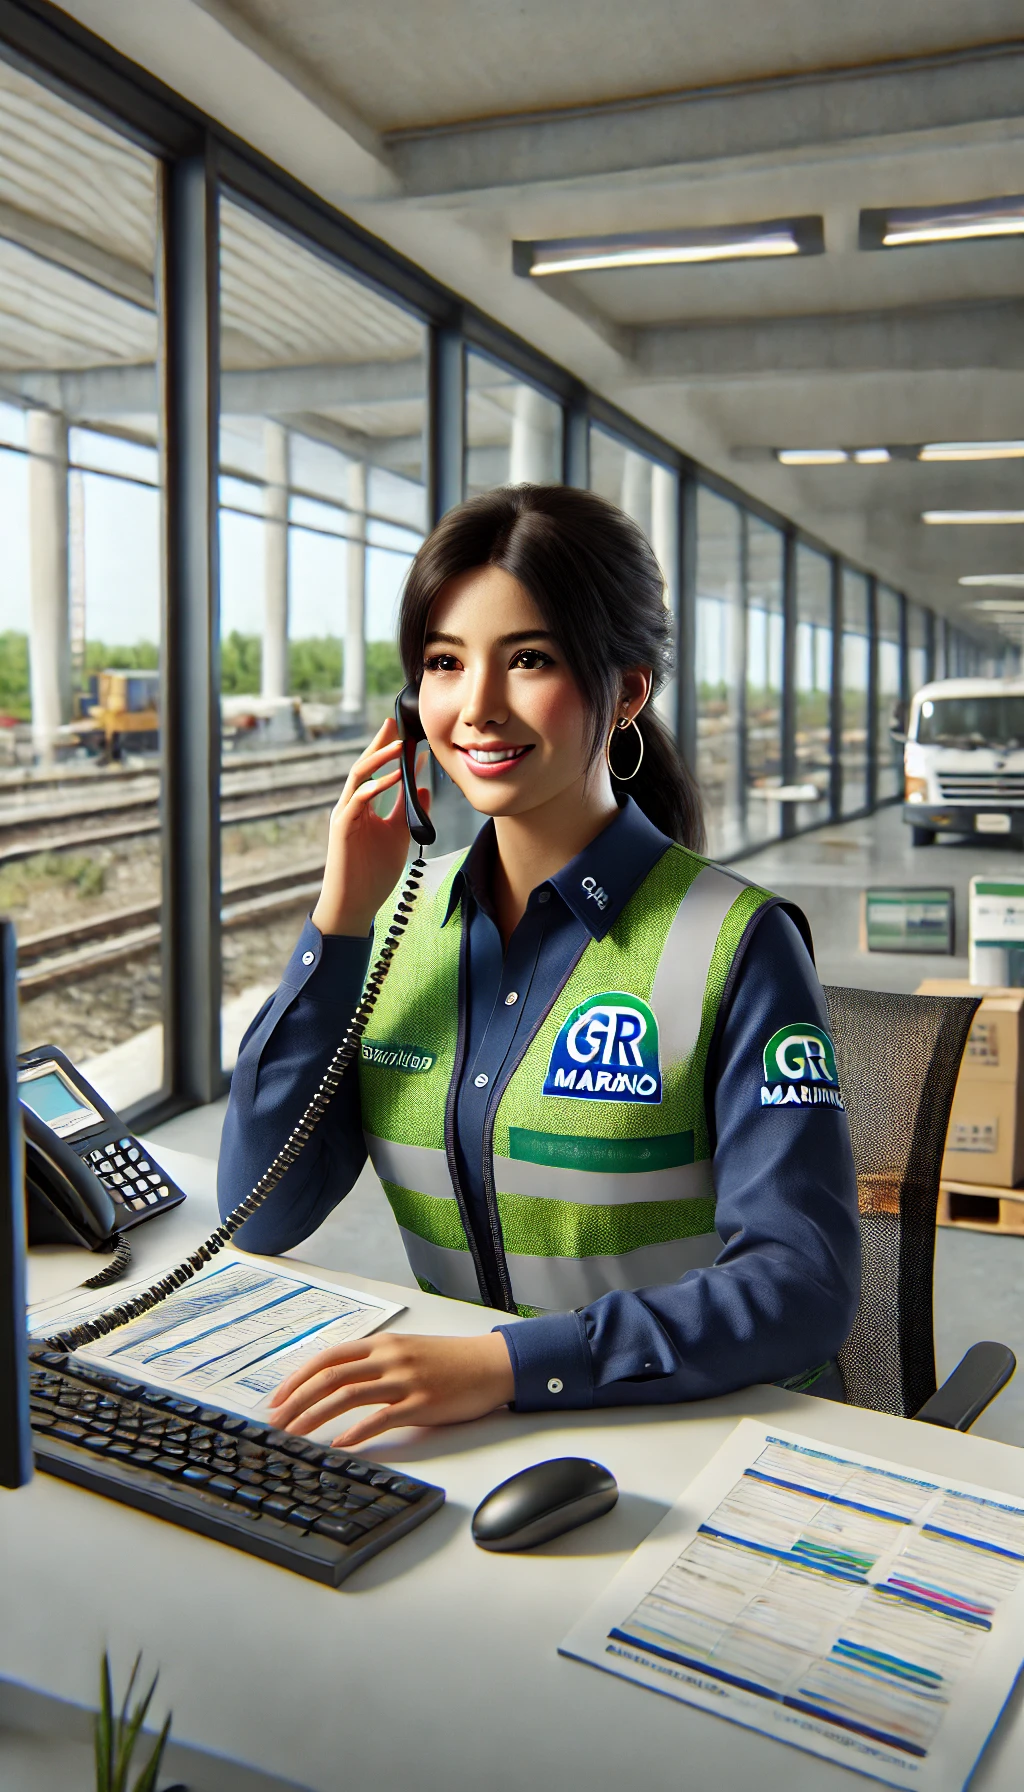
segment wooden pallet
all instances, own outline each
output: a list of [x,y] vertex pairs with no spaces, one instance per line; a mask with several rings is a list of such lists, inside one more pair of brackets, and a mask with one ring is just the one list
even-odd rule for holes
[[1008,1189],[955,1181],[942,1181],[940,1187],[937,1220],[938,1225],[964,1230],[972,1230],[1007,1236],[1024,1236],[1024,1188]]

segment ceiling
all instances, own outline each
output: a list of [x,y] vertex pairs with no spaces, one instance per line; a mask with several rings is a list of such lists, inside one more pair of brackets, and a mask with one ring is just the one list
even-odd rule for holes
[[[859,210],[1024,193],[1024,44],[1018,0],[863,0],[855,7],[823,7],[814,0],[634,0],[627,19],[612,1],[377,0],[163,0],[159,9],[120,0],[69,0],[65,9],[372,230],[671,441],[923,601],[966,622],[982,620],[960,575],[1024,571],[1024,527],[927,527],[925,509],[1024,508],[1024,462],[782,468],[771,449],[1009,438],[1024,435],[1024,239],[872,253],[858,249]],[[758,221],[807,213],[823,217],[826,253],[782,262],[606,272],[529,281],[512,274],[512,240]]]

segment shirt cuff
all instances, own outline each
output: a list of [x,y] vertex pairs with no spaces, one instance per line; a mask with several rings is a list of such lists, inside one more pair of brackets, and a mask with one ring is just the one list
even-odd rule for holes
[[513,1327],[495,1326],[507,1342],[515,1382],[515,1410],[520,1411],[551,1411],[589,1407],[594,1403],[589,1346],[582,1316],[575,1312],[546,1315],[525,1320]]
[[322,935],[311,919],[307,918],[281,981],[302,992],[311,1000],[351,1007],[358,999],[368,964],[372,943],[372,934],[366,936]]

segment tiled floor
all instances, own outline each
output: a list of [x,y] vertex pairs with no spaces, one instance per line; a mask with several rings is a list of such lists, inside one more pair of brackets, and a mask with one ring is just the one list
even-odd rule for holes
[[[889,809],[872,818],[828,828],[742,861],[742,874],[794,899],[807,913],[815,937],[818,965],[823,981],[912,992],[924,976],[966,977],[967,887],[972,874],[1024,871],[1021,855],[999,841],[982,848],[945,840],[926,850],[912,850],[898,810]],[[939,1378],[949,1373],[966,1349],[984,1335],[1013,1347],[1023,1365],[1017,1377],[975,1426],[976,1433],[1024,1446],[1024,1240],[940,1229],[937,1240],[935,1275],[936,1349]],[[874,883],[943,885],[956,890],[958,958],[919,958],[862,953],[858,947],[860,891]],[[396,1227],[369,1165],[341,1209],[304,1248],[326,1265],[410,1285],[411,1279]],[[152,1137],[211,1158],[217,1154],[224,1102],[177,1118]]]

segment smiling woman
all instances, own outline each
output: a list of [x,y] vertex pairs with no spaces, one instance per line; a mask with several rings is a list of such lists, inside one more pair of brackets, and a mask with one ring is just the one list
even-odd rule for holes
[[[492,491],[449,513],[418,551],[405,589],[399,628],[404,671],[430,751],[486,821],[471,849],[424,866],[417,900],[404,906],[395,969],[377,990],[361,1056],[304,1152],[238,1237],[252,1250],[278,1252],[303,1240],[354,1184],[368,1152],[394,1213],[412,1270],[426,1291],[487,1304],[505,1319],[484,1339],[374,1338],[321,1354],[277,1390],[274,1421],[303,1434],[342,1420],[347,1448],[394,1426],[465,1421],[512,1401],[522,1410],[694,1399],[778,1376],[842,1394],[832,1359],[852,1321],[859,1287],[859,1235],[852,1161],[824,1006],[797,911],[698,855],[702,828],[697,790],[650,705],[669,660],[661,574],[645,536],[625,514],[591,492],[520,485]],[[223,1211],[248,1190],[293,1127],[361,992],[373,937],[385,937],[409,839],[401,793],[386,815],[375,799],[400,783],[398,732],[389,720],[354,767],[332,816],[323,890],[278,991],[252,1023],[235,1074],[219,1165]]]

